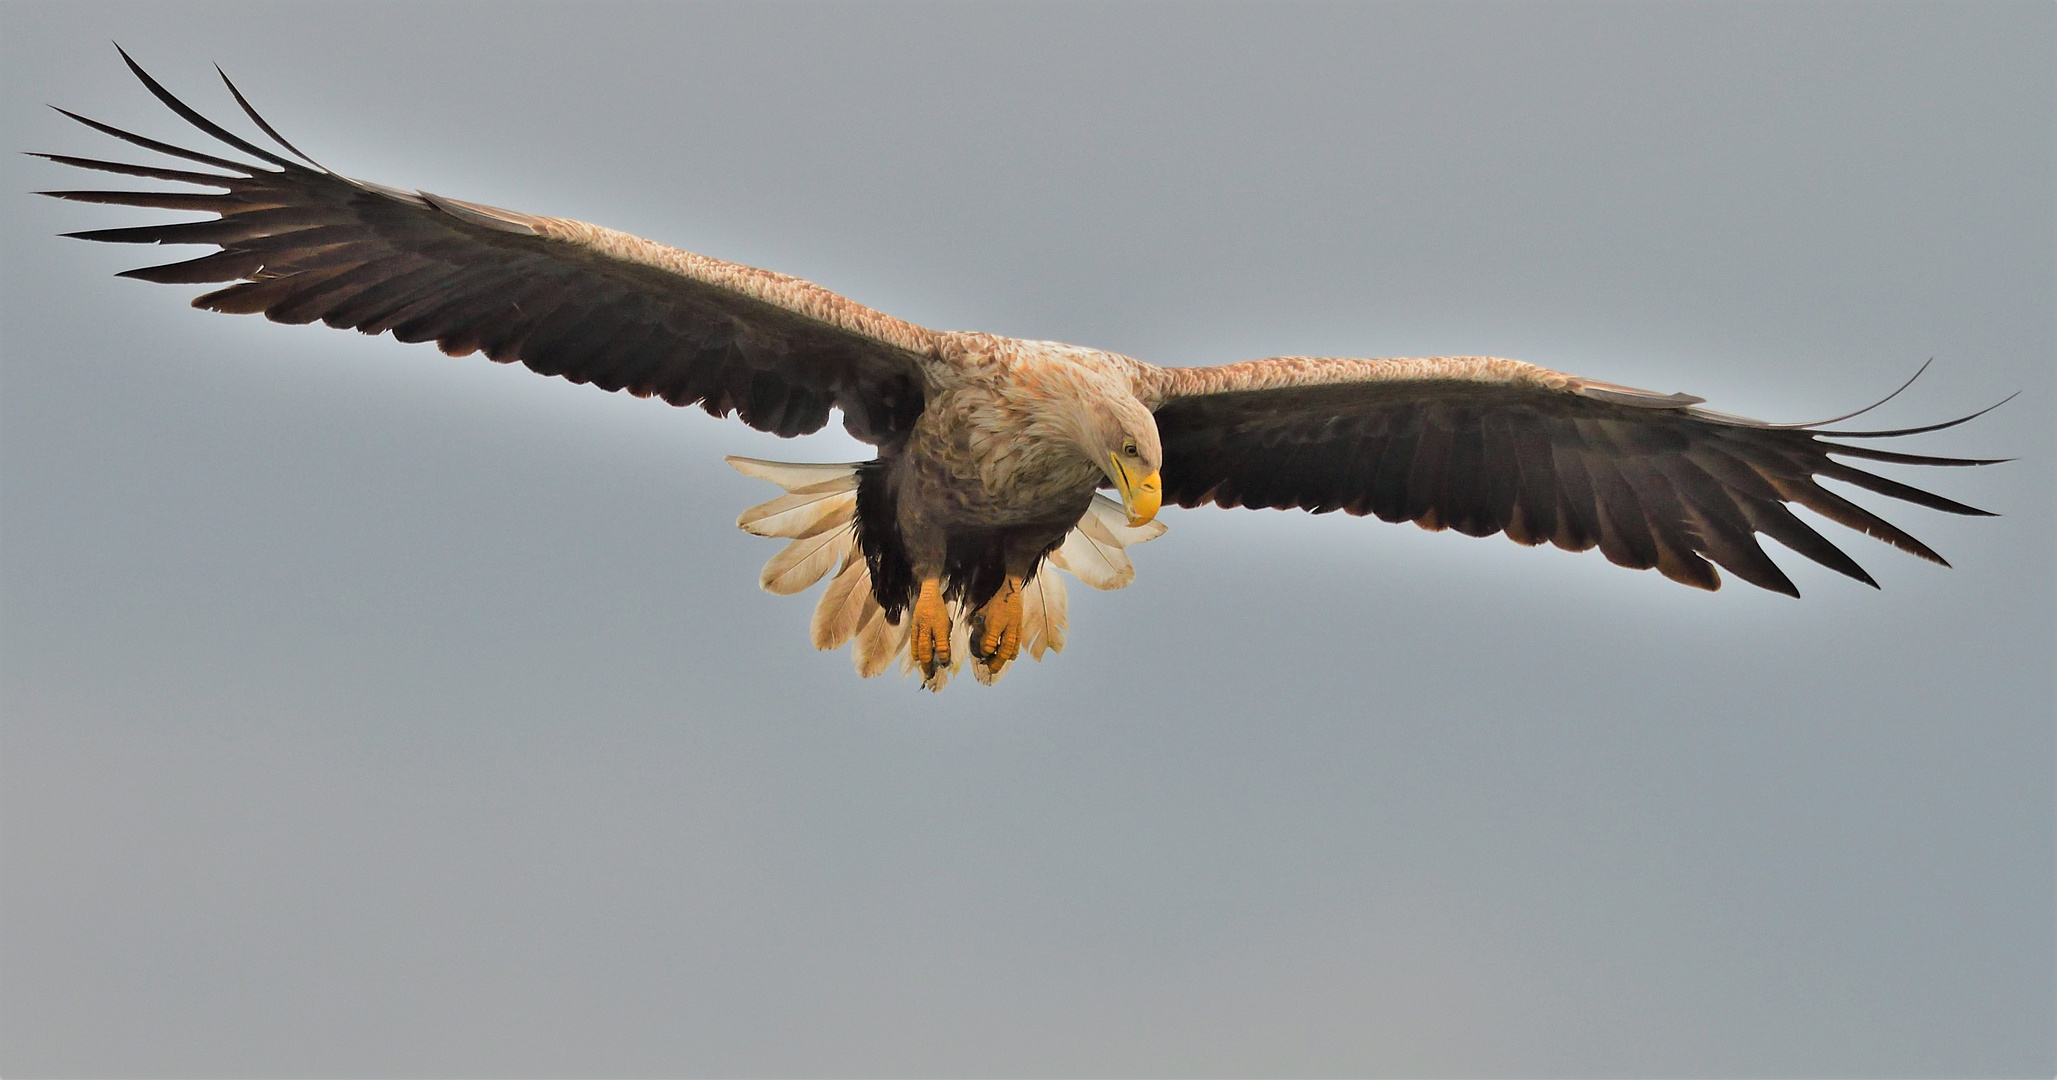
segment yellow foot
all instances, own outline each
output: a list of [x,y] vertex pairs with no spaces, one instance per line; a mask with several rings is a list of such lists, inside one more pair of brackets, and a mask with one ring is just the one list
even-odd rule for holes
[[978,613],[978,631],[972,642],[972,651],[994,671],[998,671],[1019,655],[1024,613],[1022,580],[1010,574],[1000,588]]
[[912,659],[926,677],[950,665],[951,621],[947,607],[943,600],[939,579],[927,579],[922,582],[918,598],[913,607],[909,649]]

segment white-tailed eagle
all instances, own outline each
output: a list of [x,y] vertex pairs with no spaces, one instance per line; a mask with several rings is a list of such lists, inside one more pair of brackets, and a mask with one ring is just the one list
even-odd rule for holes
[[592,385],[665,399],[788,438],[819,430],[839,410],[846,430],[878,451],[869,462],[813,466],[730,458],[744,473],[780,484],[788,493],[741,516],[743,529],[792,541],[763,571],[765,589],[790,594],[831,578],[812,620],[814,644],[828,650],[851,642],[859,673],[871,677],[898,663],[935,689],[965,660],[988,683],[1025,649],[1034,657],[1063,646],[1066,618],[1059,566],[1096,588],[1120,588],[1134,575],[1123,548],[1161,533],[1160,503],[1343,512],[1577,551],[1597,547],[1610,561],[1711,591],[1723,569],[1756,586],[1798,596],[1792,581],[1759,548],[1758,533],[1853,579],[1876,584],[1851,558],[1789,511],[1794,503],[1938,564],[1945,560],[1914,537],[1816,483],[1821,476],[1946,513],[1986,512],[1856,468],[1839,458],[1931,466],[1990,464],[1827,441],[1916,435],[1971,419],[1883,432],[1769,424],[1700,408],[1701,398],[1614,386],[1500,358],[1355,359],[1275,358],[1209,368],[1163,368],[1102,350],[913,326],[798,279],[685,252],[586,223],[516,212],[351,179],[321,167],[277,134],[230,83],[229,93],[280,153],[233,134],[179,101],[124,54],[137,78],[173,112],[259,164],[188,150],[65,112],[102,133],[219,171],[196,171],[45,154],[63,165],[191,185],[214,192],[51,191],[58,198],[218,214],[218,219],[68,234],[102,242],[213,245],[215,253],[122,275],[158,283],[234,283],[194,299],[194,307],[394,335]]

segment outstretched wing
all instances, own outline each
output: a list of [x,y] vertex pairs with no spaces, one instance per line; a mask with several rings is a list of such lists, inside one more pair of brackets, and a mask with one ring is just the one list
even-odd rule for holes
[[1754,534],[1765,534],[1824,566],[1877,586],[1860,565],[1788,510],[1794,503],[1929,560],[1948,564],[1914,537],[1817,483],[1822,476],[1936,510],[1978,516],[1987,512],[1851,467],[1836,456],[1914,465],[1981,465],[1992,461],[1920,456],[1826,441],[1826,437],[1879,438],[1936,430],[1969,420],[1894,431],[1838,432],[1815,426],[1772,425],[1698,408],[1701,399],[1598,383],[1509,360],[1486,358],[1376,360],[1278,358],[1212,368],[1155,369],[1145,373],[1164,449],[1164,498],[1178,504],[1338,510],[1479,536],[1502,532],[1520,543],[1583,550],[1598,546],[1611,561],[1711,591],[1721,583],[1714,564],[1757,586],[1797,596],[1795,585],[1762,551]]
[[700,256],[581,222],[525,214],[348,179],[305,158],[256,114],[231,83],[228,88],[254,123],[300,163],[244,140],[207,119],[170,94],[123,53],[131,69],[164,104],[205,133],[265,164],[231,160],[151,140],[66,111],[74,120],[139,146],[227,171],[228,175],[41,154],[65,165],[221,189],[225,192],[51,191],[42,194],[73,200],[217,213],[219,219],[72,233],[76,238],[123,243],[206,244],[221,249],[202,258],[128,271],[123,276],[164,283],[240,282],[196,298],[194,306],[222,312],[262,314],[284,324],[313,322],[437,344],[453,356],[481,350],[497,362],[519,361],[536,372],[737,416],[754,427],[788,437],[820,429],[836,406],[854,435],[876,444],[904,431],[924,407],[918,359],[933,348],[933,332],[879,313],[802,280]]

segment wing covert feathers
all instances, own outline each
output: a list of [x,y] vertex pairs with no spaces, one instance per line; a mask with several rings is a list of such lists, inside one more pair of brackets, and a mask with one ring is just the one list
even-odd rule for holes
[[393,335],[401,341],[433,341],[451,356],[480,352],[499,362],[520,362],[536,372],[705,409],[783,436],[812,432],[838,407],[854,435],[877,443],[905,429],[923,408],[922,359],[934,349],[935,333],[877,312],[799,279],[684,252],[603,227],[350,179],[322,168],[291,148],[230,84],[238,104],[263,131],[300,161],[271,152],[222,128],[173,96],[132,61],[128,65],[160,101],[195,128],[259,163],[200,153],[66,112],[85,126],[140,147],[224,171],[197,172],[62,155],[40,155],[66,166],[212,188],[217,192],[60,190],[43,193],[62,199],[217,214],[216,219],[69,233],[101,242],[212,245],[221,250],[198,258],[132,270],[121,276],[162,283],[229,283],[194,300],[203,309]]
[[1929,466],[1983,466],[1992,460],[1902,454],[1832,440],[1913,435],[1966,421],[1887,431],[1837,431],[1818,425],[1775,425],[1700,408],[1701,398],[1600,383],[1501,358],[1333,359],[1291,357],[1211,368],[1153,369],[1138,377],[1142,395],[1153,404],[1164,448],[1165,500],[1179,505],[1333,510],[1483,537],[1500,531],[1523,545],[1550,543],[1573,552],[1598,546],[1610,561],[1704,589],[1719,588],[1719,567],[1754,585],[1795,596],[1799,591],[1757,543],[1759,533],[1830,569],[1875,586],[1857,562],[1787,509],[1796,504],[1924,559],[1947,565],[1940,555],[1908,533],[1817,483],[1817,477],[1841,481],[1884,496],[1955,514],[1986,515],[1984,511],[1854,467],[1840,458]]
[[[904,675],[916,672],[908,647],[911,620],[889,623],[874,594],[868,568],[854,531],[858,464],[789,464],[729,456],[728,463],[745,474],[780,485],[787,494],[742,512],[737,525],[754,535],[790,539],[790,543],[765,565],[759,581],[767,591],[789,596],[830,577],[810,619],[810,638],[817,649],[827,651],[851,644],[853,664],[860,677],[874,677],[897,665]],[[1134,569],[1123,549],[1163,534],[1163,523],[1130,527],[1119,503],[1097,495],[1065,543],[1046,560],[1099,589],[1121,588],[1133,580]],[[1061,574],[1046,570],[1033,575],[1024,588],[1022,651],[1035,660],[1065,648],[1068,626],[1068,602]],[[951,600],[953,663],[924,681],[925,688],[939,691],[969,658],[973,677],[989,685],[1004,675],[971,656],[969,638],[973,608]]]

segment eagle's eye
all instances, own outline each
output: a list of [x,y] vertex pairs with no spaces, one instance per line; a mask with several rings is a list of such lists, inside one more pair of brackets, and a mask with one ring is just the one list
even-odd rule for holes
[[1138,455],[1138,446],[1134,440],[1129,440],[1124,443],[1122,449],[1125,456],[1134,457]]

